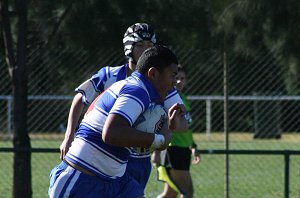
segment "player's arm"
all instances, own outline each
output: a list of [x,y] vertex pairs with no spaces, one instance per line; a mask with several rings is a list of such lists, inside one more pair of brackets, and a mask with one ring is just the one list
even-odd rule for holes
[[147,133],[137,130],[129,125],[127,120],[121,116],[117,114],[109,114],[104,126],[102,133],[102,138],[105,143],[115,146],[128,147],[140,147],[158,149],[165,149],[169,143],[171,139],[172,134],[171,130],[169,130],[167,125],[162,129],[160,134]]
[[74,138],[77,126],[80,118],[83,112],[85,105],[89,105],[100,93],[103,89],[104,87],[104,83],[102,79],[108,79],[104,76],[106,76],[106,72],[105,68],[102,68],[95,74],[89,79],[84,82],[75,89],[77,93],[73,99],[69,113],[68,118],[68,122],[66,131],[64,139],[61,145],[60,146],[60,159],[63,159],[66,154],[68,151]]
[[199,153],[197,148],[197,144],[193,141],[193,143],[191,147],[192,154],[193,158],[192,163],[195,164],[199,164],[201,160],[201,158],[200,153]]
[[62,161],[64,157],[68,151],[74,138],[74,137],[76,130],[77,125],[84,108],[84,104],[82,102],[82,95],[81,93],[77,93],[74,98],[72,102],[68,117],[68,122],[66,131],[64,139],[61,145],[60,146],[60,158]]

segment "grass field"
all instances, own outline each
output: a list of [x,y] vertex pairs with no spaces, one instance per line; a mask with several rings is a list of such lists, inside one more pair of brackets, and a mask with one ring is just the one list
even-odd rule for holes
[[[230,197],[235,198],[284,198],[284,157],[280,155],[230,155]],[[196,198],[220,198],[224,197],[224,156],[220,154],[203,154],[201,163],[197,166],[192,166],[191,171],[194,183],[195,195]],[[294,134],[283,135],[282,139],[276,140],[254,140],[251,134],[237,133],[230,134],[230,149],[247,149],[252,150],[256,149],[271,150],[300,150],[300,135]],[[60,162],[58,153],[32,153],[32,174],[33,198],[46,198],[49,181],[49,173],[52,168]],[[10,198],[12,193],[12,173],[13,153],[0,153],[0,174],[1,178],[0,183],[0,198]],[[194,136],[200,150],[215,149],[224,149],[224,138],[222,134],[214,133],[209,136],[201,133]],[[300,181],[299,174],[300,156],[293,155],[290,159],[290,176],[289,180],[290,184],[290,198],[299,198]],[[58,148],[62,139],[61,135],[48,136],[35,134],[31,136],[33,148]],[[153,169],[149,182],[145,191],[146,197],[150,198],[155,197],[163,189],[163,183],[156,181],[156,170]],[[11,141],[0,141],[0,147],[12,147]]]

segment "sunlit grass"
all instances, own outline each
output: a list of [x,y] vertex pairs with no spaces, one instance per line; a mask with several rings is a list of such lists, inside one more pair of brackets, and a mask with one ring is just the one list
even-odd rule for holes
[[[230,167],[229,171],[230,177],[230,196],[234,198],[284,198],[284,156],[278,155],[230,155]],[[192,165],[191,170],[194,183],[195,197],[208,198],[220,198],[224,197],[224,180],[225,168],[224,155],[218,154],[202,154],[202,162],[198,166]],[[277,140],[254,140],[251,134],[243,133],[230,133],[230,149],[247,149],[252,150],[256,149],[269,150],[300,150],[300,139],[298,134],[293,134],[283,135],[281,139]],[[32,153],[32,174],[33,198],[46,198],[49,182],[49,173],[52,168],[60,162],[59,157],[59,153]],[[8,153],[0,152],[0,178],[0,198],[8,198],[12,197],[12,175],[13,153]],[[221,133],[213,133],[209,136],[204,133],[199,134],[195,134],[195,140],[198,144],[199,149],[203,150],[212,149],[224,149],[224,135]],[[300,156],[291,156],[290,161],[290,191],[289,198],[299,198],[300,183],[299,172]],[[31,144],[33,148],[59,148],[63,135],[57,135],[53,138],[46,135],[36,135],[31,135]],[[163,183],[156,181],[156,169],[151,172],[151,177],[145,191],[146,197],[150,198],[155,197],[163,190]],[[0,141],[0,148],[7,147],[12,147],[11,141]]]

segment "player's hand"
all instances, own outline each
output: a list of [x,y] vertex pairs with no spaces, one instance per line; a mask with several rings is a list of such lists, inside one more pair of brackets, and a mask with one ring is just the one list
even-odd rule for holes
[[73,140],[72,138],[66,138],[65,136],[65,138],[60,146],[60,159],[63,160],[70,147]]
[[196,148],[192,148],[192,154],[193,158],[192,163],[195,164],[199,164],[201,162],[201,158],[199,153],[197,149]]
[[169,126],[170,130],[175,131],[185,131],[188,129],[188,125],[187,121],[184,116],[186,112],[186,110],[183,104],[176,103],[170,108],[168,113],[169,119]]

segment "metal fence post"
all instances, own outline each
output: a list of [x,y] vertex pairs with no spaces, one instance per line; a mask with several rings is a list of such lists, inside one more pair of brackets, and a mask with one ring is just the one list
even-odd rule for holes
[[211,100],[207,99],[206,102],[206,129],[207,139],[210,140],[211,136]]
[[8,138],[12,136],[12,96],[7,96],[7,130]]
[[[228,78],[228,74],[227,55],[225,51],[224,52],[224,134],[225,150],[228,151],[229,149],[229,140],[228,119]],[[225,158],[225,183],[224,196],[225,198],[229,198],[230,196],[230,177],[229,179],[230,173],[229,174],[230,169],[229,160],[229,155],[226,151]]]
[[284,189],[285,198],[289,198],[289,169],[290,155],[289,151],[285,151],[284,156],[285,166],[284,183],[285,186]]

